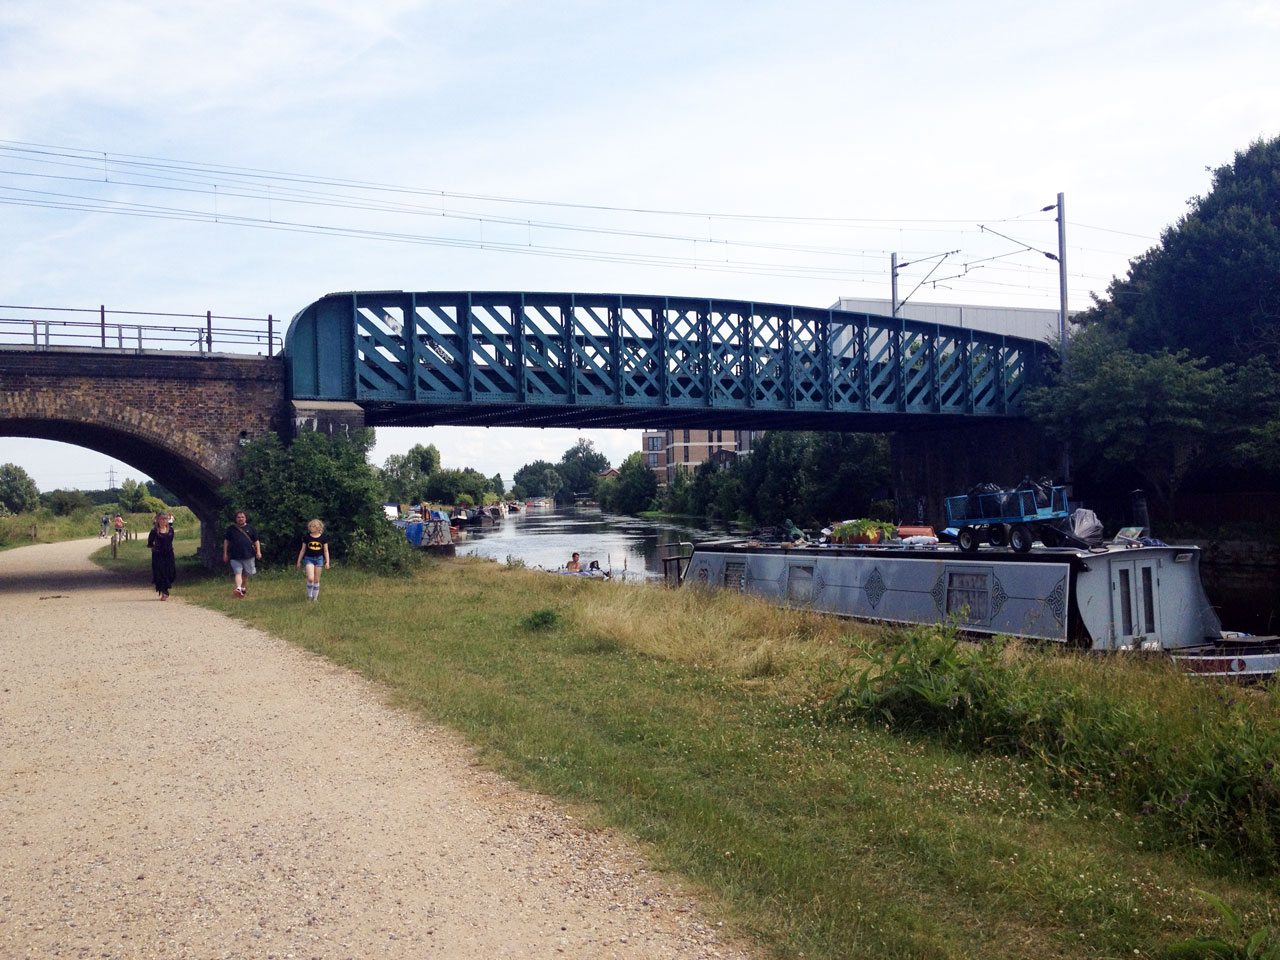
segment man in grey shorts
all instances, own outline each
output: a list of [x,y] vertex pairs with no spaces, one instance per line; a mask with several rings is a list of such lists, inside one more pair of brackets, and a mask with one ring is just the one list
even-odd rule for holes
[[247,521],[247,517],[244,511],[237,511],[234,517],[235,523],[225,529],[223,549],[223,563],[230,563],[233,573],[235,586],[234,597],[239,598],[246,598],[249,577],[256,574],[256,561],[261,559],[261,548],[257,532]]

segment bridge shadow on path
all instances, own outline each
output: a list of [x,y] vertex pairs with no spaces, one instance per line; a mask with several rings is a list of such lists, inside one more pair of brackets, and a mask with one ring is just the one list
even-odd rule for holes
[[81,549],[72,548],[72,542],[60,544],[41,544],[0,551],[0,600],[34,596],[41,598],[57,595],[83,595],[87,592],[102,593],[113,590],[146,588],[151,585],[150,569],[115,571],[102,568],[87,558],[99,548],[84,541],[74,541]]

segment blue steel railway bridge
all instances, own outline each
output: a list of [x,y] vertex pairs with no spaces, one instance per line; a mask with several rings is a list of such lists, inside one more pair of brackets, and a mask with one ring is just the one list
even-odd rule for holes
[[374,291],[329,294],[296,314],[281,345],[278,327],[268,319],[112,313],[101,308],[67,319],[50,308],[0,307],[0,434],[60,440],[105,453],[136,467],[184,498],[202,520],[206,558],[215,550],[220,487],[234,477],[241,442],[267,431],[288,434],[306,424],[327,430],[351,427],[450,425],[601,428],[813,429],[839,431],[893,431],[894,483],[900,504],[940,505],[942,497],[979,480],[1038,472],[1053,459],[1022,414],[1027,388],[1038,380],[1050,348],[1043,342],[897,318],[799,306],[710,299],[575,293]]
[[369,425],[467,424],[493,426],[630,427],[649,426],[850,430],[904,429],[927,420],[1020,417],[1025,389],[1038,375],[1047,347],[1042,342],[906,320],[807,307],[724,300],[601,294],[395,291],[330,294],[296,315],[284,343],[292,400],[357,403]]

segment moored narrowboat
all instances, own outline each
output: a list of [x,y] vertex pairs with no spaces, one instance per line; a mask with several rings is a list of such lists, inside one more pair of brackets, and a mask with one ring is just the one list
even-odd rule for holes
[[963,551],[947,544],[858,546],[773,544],[738,540],[696,544],[682,574],[685,588],[731,589],[762,596],[780,603],[845,616],[901,624],[925,624],[951,621],[967,632],[982,635],[1003,634],[1073,645],[1095,650],[1165,650],[1189,671],[1209,675],[1271,675],[1280,667],[1280,639],[1225,634],[1200,580],[1198,548],[1118,541],[1095,547],[1036,547],[1024,553],[1001,548]]

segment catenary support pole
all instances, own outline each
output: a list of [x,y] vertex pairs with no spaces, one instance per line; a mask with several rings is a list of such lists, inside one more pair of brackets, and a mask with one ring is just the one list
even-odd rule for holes
[[891,254],[891,316],[896,317],[898,312],[898,254],[895,252]]

